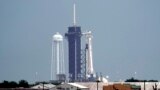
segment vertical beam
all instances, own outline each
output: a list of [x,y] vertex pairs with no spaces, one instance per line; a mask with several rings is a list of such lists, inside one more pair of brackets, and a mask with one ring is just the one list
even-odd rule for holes
[[73,9],[73,24],[75,27],[76,23],[76,6],[74,2]]

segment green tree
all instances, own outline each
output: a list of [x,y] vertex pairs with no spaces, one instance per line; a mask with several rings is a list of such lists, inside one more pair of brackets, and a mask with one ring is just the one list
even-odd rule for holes
[[139,82],[141,80],[134,79],[133,77],[131,78],[126,80],[125,82]]
[[1,84],[0,82],[0,88],[14,88],[18,87],[18,84],[14,81],[8,81],[4,80]]
[[9,81],[8,87],[10,88],[14,88],[18,87],[18,85],[15,81],[11,81],[10,83]]
[[25,80],[20,80],[19,83],[19,87],[29,88],[29,85],[27,81]]
[[8,88],[9,84],[9,82],[5,80],[1,83],[1,88]]

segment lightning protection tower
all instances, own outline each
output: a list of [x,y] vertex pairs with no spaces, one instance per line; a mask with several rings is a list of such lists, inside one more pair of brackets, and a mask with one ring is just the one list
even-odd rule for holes
[[54,76],[56,77],[53,79],[60,81],[65,81],[66,78],[64,64],[64,56],[63,41],[63,36],[57,32],[54,36],[53,34],[52,49],[52,55],[51,70],[51,79],[52,81]]

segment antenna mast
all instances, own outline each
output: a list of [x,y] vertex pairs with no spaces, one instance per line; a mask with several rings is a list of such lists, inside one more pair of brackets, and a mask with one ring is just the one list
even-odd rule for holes
[[76,25],[76,6],[74,2],[73,9],[73,24]]

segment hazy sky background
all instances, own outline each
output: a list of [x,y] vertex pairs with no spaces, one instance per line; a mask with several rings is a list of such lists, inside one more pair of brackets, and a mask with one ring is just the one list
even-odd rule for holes
[[[155,79],[160,80],[160,25],[160,0],[77,0],[77,23],[82,27],[82,31],[92,30],[94,38],[93,39],[93,46],[94,68],[96,72],[102,72],[104,76],[108,75],[111,81],[116,81],[120,79],[124,80],[133,77],[133,76],[139,79]],[[13,80],[18,81],[24,79],[30,82],[34,82],[36,80],[50,80],[50,71],[51,53],[52,35],[58,32],[64,35],[67,31],[68,26],[73,25],[72,13],[73,9],[73,4],[74,0],[0,0],[0,81],[7,80]],[[36,76],[36,72],[38,72],[37,78]],[[69,60],[66,57],[65,60]],[[67,53],[64,54],[67,56]],[[137,73],[135,76],[135,72]]]

